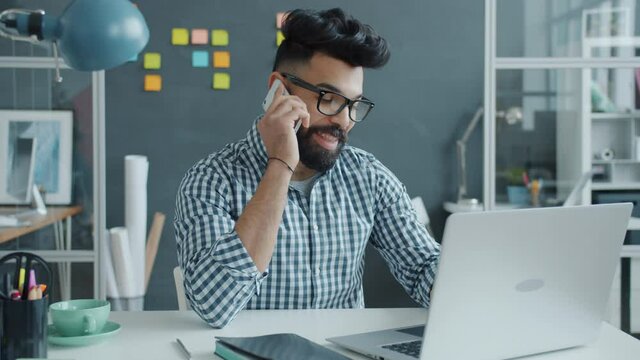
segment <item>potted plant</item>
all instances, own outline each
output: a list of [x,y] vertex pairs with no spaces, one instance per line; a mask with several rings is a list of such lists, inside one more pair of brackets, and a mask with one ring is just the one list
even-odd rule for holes
[[510,204],[519,205],[529,205],[531,202],[531,196],[526,184],[527,180],[526,170],[521,167],[515,167],[506,170],[505,175],[508,183],[507,188],[507,195]]

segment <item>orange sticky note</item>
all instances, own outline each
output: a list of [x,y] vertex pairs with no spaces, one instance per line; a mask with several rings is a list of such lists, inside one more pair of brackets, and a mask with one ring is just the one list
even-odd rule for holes
[[161,75],[156,75],[146,74],[144,80],[144,90],[147,91],[154,91],[156,92],[161,91],[162,87],[162,79]]
[[282,32],[283,31],[278,30],[277,32],[276,41],[277,46],[281,46],[280,45],[285,38]]
[[208,38],[209,34],[207,29],[192,29],[191,34],[191,44],[196,45],[207,45],[208,43]]
[[160,69],[161,67],[161,57],[160,53],[150,52],[144,54],[144,69]]
[[189,43],[189,33],[188,29],[184,28],[173,28],[172,31],[172,36],[171,41],[173,45],[188,45]]
[[228,46],[229,44],[229,35],[227,31],[222,29],[213,29],[211,35],[211,44],[214,46]]
[[214,51],[213,54],[213,67],[216,68],[229,68],[230,66],[230,53],[227,51]]
[[230,75],[227,73],[214,73],[213,78],[213,89],[220,90],[226,90],[230,89]]

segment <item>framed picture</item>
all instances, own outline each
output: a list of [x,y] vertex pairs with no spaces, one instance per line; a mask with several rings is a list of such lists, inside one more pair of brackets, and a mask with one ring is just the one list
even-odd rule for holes
[[21,139],[32,139],[35,145],[31,178],[33,183],[44,191],[44,199],[46,204],[58,205],[69,204],[71,200],[73,113],[69,111],[37,111],[15,110],[0,110],[0,204],[17,204],[26,203],[25,199],[18,199],[10,193],[11,184],[16,183],[15,174],[15,168],[14,161]]

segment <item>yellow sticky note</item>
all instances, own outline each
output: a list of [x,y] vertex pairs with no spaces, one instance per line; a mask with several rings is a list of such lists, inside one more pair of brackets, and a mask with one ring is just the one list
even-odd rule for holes
[[144,69],[160,69],[161,67],[161,53],[149,52],[144,54]]
[[229,35],[227,31],[222,29],[214,29],[213,31],[212,29],[211,40],[211,44],[214,46],[228,46],[229,42]]
[[277,46],[281,46],[280,45],[285,38],[282,32],[283,31],[278,30],[277,32],[277,36],[276,41]]
[[213,78],[213,89],[220,90],[226,90],[230,89],[230,75],[227,73],[214,73]]
[[145,75],[144,82],[144,90],[147,91],[154,91],[156,92],[161,91],[162,87],[162,79],[161,75],[153,75],[147,74],[149,75]]
[[172,37],[171,41],[173,45],[188,45],[189,43],[189,33],[188,29],[184,28],[173,28],[172,31]]
[[230,66],[230,53],[227,51],[214,51],[213,54],[213,67],[216,68],[229,68]]

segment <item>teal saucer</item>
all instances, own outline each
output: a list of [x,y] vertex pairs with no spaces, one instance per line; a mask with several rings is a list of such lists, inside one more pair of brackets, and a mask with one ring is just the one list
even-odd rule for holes
[[64,337],[57,330],[54,325],[48,325],[48,339],[50,343],[63,346],[84,346],[98,343],[111,337],[120,331],[121,325],[115,322],[107,321],[102,329],[99,333],[88,335]]

